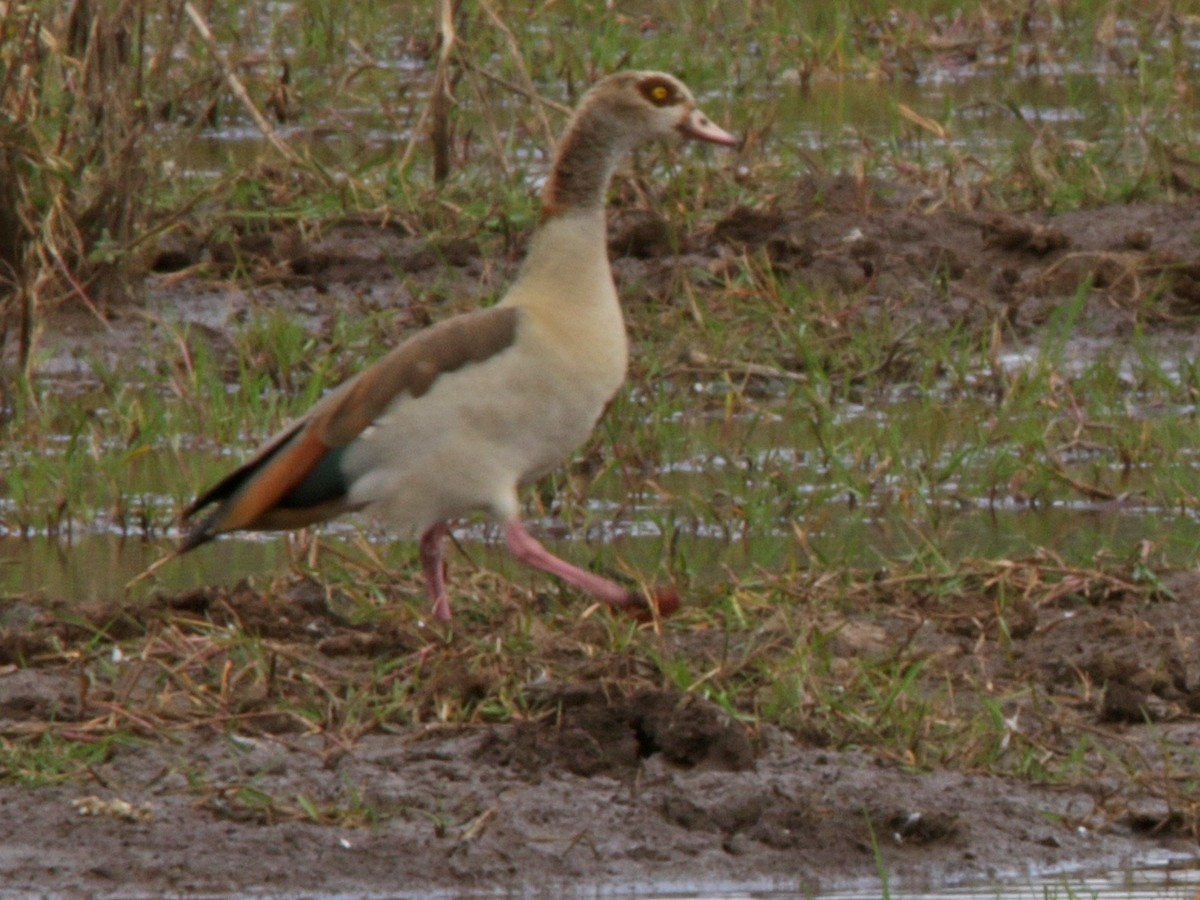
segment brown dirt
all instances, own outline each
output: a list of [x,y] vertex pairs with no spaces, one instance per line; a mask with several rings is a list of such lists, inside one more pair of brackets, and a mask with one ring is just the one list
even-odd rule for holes
[[[379,660],[409,659],[422,642],[412,625],[357,627],[329,611],[312,583],[298,580],[266,593],[246,588],[199,590],[133,608],[91,608],[73,616],[65,606],[0,602],[0,728],[11,737],[54,725],[89,741],[97,721],[119,709],[136,711],[138,741],[111,747],[82,780],[50,787],[0,786],[0,866],[7,890],[87,895],[374,893],[440,888],[464,891],[534,884],[549,891],[600,881],[615,888],[737,884],[796,892],[869,879],[877,872],[876,845],[893,880],[911,886],[1068,870],[1074,866],[1118,866],[1159,847],[1190,853],[1195,847],[1181,813],[1162,798],[1156,778],[1048,788],[953,768],[921,773],[875,753],[818,746],[802,735],[748,728],[700,698],[646,685],[619,654],[586,663],[576,680],[528,684],[525,720],[512,724],[388,726],[317,733],[297,711],[315,678],[330,688],[385,682],[373,668]],[[1051,743],[1090,729],[1103,742],[1136,742],[1149,757],[1171,746],[1176,769],[1194,771],[1200,726],[1193,712],[1200,687],[1200,579],[1178,578],[1175,600],[1123,597],[1107,588],[1082,605],[1075,594],[1039,606],[1005,643],[984,595],[975,606],[923,610],[919,592],[881,590],[837,626],[836,657],[846,660],[914,642],[932,677],[980,666],[996,681],[1025,682],[1041,701],[1070,695],[1069,712],[1039,713],[1035,702],[1023,708],[1022,734]],[[213,630],[236,625],[275,653],[270,683],[232,684],[222,697],[166,686],[147,669],[83,694],[78,664],[19,665],[14,661],[79,654],[94,631],[144,647],[147,661],[190,651],[194,657],[164,668],[178,680],[220,670],[233,655],[212,643]],[[465,670],[448,647],[410,704],[430,716],[438,704],[480,699],[489,692],[489,676]],[[584,620],[545,637],[549,654],[562,656],[593,636]],[[1079,693],[1079,672],[1106,686],[1103,698]],[[679,635],[702,657],[703,636]],[[914,640],[914,612],[924,623]]]
[[[0,735],[21,740],[48,730],[96,743],[102,721],[118,715],[139,740],[109,746],[81,780],[34,788],[0,780],[0,893],[106,896],[335,893],[370,895],[519,888],[554,895],[565,887],[751,886],[793,892],[872,879],[881,867],[905,885],[1019,877],[1028,871],[1117,866],[1163,848],[1194,856],[1196,813],[1179,787],[1200,760],[1200,579],[1175,572],[1161,591],[1075,573],[1056,591],[1025,584],[1029,603],[999,622],[989,579],[1020,575],[995,569],[950,610],[931,603],[931,593],[881,583],[835,626],[834,657],[850,660],[903,648],[923,662],[922,678],[1027,685],[1027,701],[1012,709],[1014,737],[1050,750],[1090,738],[1090,778],[1069,787],[978,774],[954,765],[922,772],[868,749],[826,747],[816,734],[749,727],[699,697],[677,693],[605,646],[591,622],[562,613],[540,638],[566,679],[525,683],[521,722],[437,726],[440,704],[468,710],[490,696],[495,676],[469,666],[402,616],[367,628],[337,614],[321,586],[297,580],[270,589],[200,589],[145,605],[74,610],[70,600],[0,599]],[[1056,307],[1091,279],[1084,336],[1111,341],[1138,325],[1185,346],[1195,339],[1180,325],[1200,310],[1200,203],[1142,204],[1049,217],[923,209],[919,192],[843,179],[805,180],[771,208],[731,210],[695,234],[679,235],[651,214],[618,213],[613,236],[616,269],[631,303],[673,296],[682,270],[718,275],[750,254],[765,254],[777,270],[845,297],[848,317],[889,311],[931,328],[996,321],[1031,340]],[[468,239],[433,244],[357,221],[308,244],[288,235],[257,245],[264,290],[321,328],[335,301],[382,308],[417,283],[470,299],[489,294],[510,274],[517,247],[486,266],[481,248]],[[379,693],[392,685],[383,662],[429,667],[419,692],[396,699],[404,715],[321,731],[299,713],[327,688],[331,708],[364,685]],[[251,294],[190,279],[155,287],[150,300],[210,329],[215,345],[252,301]],[[117,315],[112,334],[66,318],[43,339],[67,361],[73,348],[117,355],[147,327],[141,317]],[[253,634],[269,661],[269,674],[240,682],[221,628]],[[198,242],[163,249],[161,270],[236,257]],[[100,666],[113,642],[147,648],[115,677],[84,679],[84,668]],[[702,659],[714,652],[704,634],[674,633],[668,622],[662,638]],[[427,319],[426,305],[402,307],[398,330]],[[480,635],[512,624],[503,616],[464,624]],[[1142,759],[1141,773],[1102,760]]]

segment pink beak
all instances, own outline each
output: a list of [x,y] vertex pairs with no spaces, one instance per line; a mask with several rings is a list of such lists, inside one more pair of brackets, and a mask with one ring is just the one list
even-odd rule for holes
[[736,146],[738,142],[735,137],[709,120],[699,109],[693,109],[680,121],[677,127],[680,133],[685,137],[701,140],[729,147]]

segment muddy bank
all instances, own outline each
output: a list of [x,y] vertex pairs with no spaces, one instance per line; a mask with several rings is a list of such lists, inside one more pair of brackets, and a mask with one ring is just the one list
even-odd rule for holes
[[[1164,841],[1081,826],[1094,813],[1094,799],[1079,791],[1039,791],[1011,781],[950,771],[917,775],[859,752],[839,753],[805,747],[771,732],[751,764],[737,770],[713,764],[684,767],[660,752],[588,775],[572,771],[571,754],[596,735],[567,726],[541,729],[536,736],[512,727],[367,735],[348,748],[332,748],[317,737],[297,737],[286,741],[199,734],[180,741],[119,751],[87,784],[37,789],[0,788],[0,863],[6,890],[84,896],[303,894],[397,895],[442,889],[453,894],[516,889],[551,895],[597,885],[615,892],[728,884],[800,894],[849,883],[872,883],[883,865],[895,884],[909,887],[1026,877],[1081,866],[1117,868]],[[384,820],[354,827],[312,824],[255,811],[251,790],[285,799],[302,795],[319,806],[360,796]],[[135,810],[126,816],[99,803],[81,815],[80,803],[91,797],[126,800]],[[203,791],[187,782],[202,772]]]
[[[1194,345],[1191,322],[1200,310],[1200,201],[1186,193],[1176,202],[1135,203],[1056,215],[949,209],[935,196],[916,187],[838,177],[801,177],[791,189],[766,198],[758,206],[712,211],[690,232],[647,210],[617,206],[611,215],[610,256],[635,339],[658,311],[686,306],[683,284],[690,281],[702,306],[705,292],[750,266],[768,266],[774,277],[802,284],[828,298],[808,324],[817,338],[843,332],[884,315],[911,328],[981,330],[995,323],[1008,343],[1035,342],[1077,297],[1083,299],[1070,321],[1073,337],[1121,341],[1135,330],[1186,346]],[[330,224],[307,239],[292,229],[217,239],[201,230],[188,237],[173,237],[154,254],[144,307],[109,309],[103,328],[90,313],[60,309],[40,336],[44,374],[78,375],[95,360],[114,366],[131,352],[177,340],[162,324],[184,323],[207,337],[215,353],[230,349],[229,334],[257,312],[281,311],[303,322],[320,344],[338,349],[331,331],[335,316],[387,312],[394,324],[394,336],[497,297],[514,275],[524,250],[521,236],[479,234],[424,239],[391,222],[354,219]],[[760,362],[795,368],[802,361],[773,356]],[[364,361],[347,357],[347,375]],[[900,359],[893,376],[901,380],[906,372]],[[707,348],[676,348],[684,356]]]
[[[394,624],[357,625],[326,607],[310,582],[197,591],[144,604],[72,611],[63,605],[0,601],[0,733],[12,742],[49,734],[96,750],[93,760],[66,783],[30,788],[8,781],[0,790],[0,867],[8,893],[120,896],[342,893],[373,896],[446,890],[453,895],[511,889],[554,895],[599,884],[613,891],[729,883],[793,893],[874,881],[885,871],[895,887],[1026,879],[1038,873],[1114,869],[1165,851],[1185,860],[1196,853],[1186,780],[1199,747],[1200,591],[1193,576],[1179,575],[1161,596],[1125,592],[1101,579],[1030,606],[1020,626],[1005,634],[986,590],[944,609],[918,589],[877,589],[841,620],[821,623],[833,637],[834,668],[903,651],[930,687],[953,682],[969,705],[983,675],[994,691],[1024,684],[1025,700],[1006,706],[1013,741],[1056,753],[1086,738],[1088,779],[1044,783],[959,771],[950,755],[941,769],[918,772],[892,753],[832,745],[816,730],[787,732],[739,720],[700,697],[665,688],[643,658],[606,649],[599,623],[559,609],[554,626],[540,633],[537,667],[554,675],[523,683],[520,719],[488,725],[484,704],[503,687],[502,676],[463,658],[461,644],[514,626],[511,620],[475,617],[455,640],[434,643],[399,610]],[[705,633],[673,633],[669,622],[661,639],[702,667],[719,651]],[[356,692],[395,700],[391,713],[355,719]],[[739,652],[780,643],[782,624],[769,618]],[[440,724],[439,711],[475,708],[477,724]],[[229,641],[231,632],[265,655],[256,670]],[[1127,769],[1130,749],[1143,769]]]

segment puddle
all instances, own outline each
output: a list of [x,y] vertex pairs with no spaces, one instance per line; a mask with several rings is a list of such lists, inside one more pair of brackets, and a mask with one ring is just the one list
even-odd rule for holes
[[[778,900],[801,897],[813,900],[976,900],[1126,900],[1192,900],[1200,894],[1200,871],[1194,858],[1183,854],[1161,851],[1148,855],[1135,866],[1099,874],[1072,873],[1051,875],[1000,876],[990,882],[939,887],[918,887],[892,882],[885,886],[878,878],[863,878],[838,888],[812,890],[802,885],[784,887],[778,884],[757,886],[742,884],[662,885],[642,891],[608,891],[601,889],[568,893],[571,898],[637,898],[643,900]],[[430,898],[452,895],[430,894]]]
[[[573,900],[784,900],[803,898],[810,900],[1015,900],[1183,900],[1194,900],[1200,888],[1200,872],[1194,861],[1179,854],[1159,853],[1164,859],[1156,864],[1149,856],[1142,866],[1096,875],[1077,874],[1004,878],[982,884],[927,888],[908,887],[893,882],[886,887],[877,879],[863,879],[840,888],[814,890],[801,884],[785,887],[776,884],[661,884],[640,889],[630,888],[610,889],[600,886],[588,890],[566,889],[561,895]],[[469,891],[433,891],[427,893],[403,894],[411,900],[467,900],[476,897],[493,897],[492,893],[476,894]],[[323,896],[331,900],[352,895],[328,894]],[[367,892],[354,897],[375,896]]]
[[[928,889],[907,889],[902,885],[892,886],[887,895],[894,900],[1084,900],[1193,900],[1200,885],[1200,872],[1196,869],[1194,860],[1176,857],[1174,860],[1157,865],[1119,870],[1097,875],[1063,875],[1048,877],[1004,878],[985,884]],[[877,881],[873,886],[857,889],[823,891],[813,895],[815,900],[877,900],[882,894]],[[704,897],[731,896],[727,894],[695,894],[697,900]],[[746,894],[747,898],[774,895]]]

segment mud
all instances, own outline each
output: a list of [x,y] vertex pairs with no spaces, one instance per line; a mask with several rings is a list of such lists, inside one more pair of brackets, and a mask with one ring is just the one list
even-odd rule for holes
[[[470,709],[486,702],[497,681],[400,615],[368,628],[337,612],[322,587],[296,580],[270,590],[202,588],[146,604],[77,609],[70,598],[0,598],[0,736],[12,742],[51,732],[99,748],[85,775],[39,788],[0,778],[0,895],[102,896],[471,893],[516,890],[543,895],[732,885],[798,893],[890,875],[893,887],[1020,878],[1031,872],[1117,867],[1162,849],[1194,857],[1196,810],[1184,782],[1200,760],[1200,578],[1180,571],[1155,592],[1082,577],[1000,622],[983,578],[977,596],[945,610],[921,592],[881,587],[830,629],[837,659],[885,656],[899,646],[918,656],[930,685],[955,683],[967,704],[983,685],[1026,685],[1026,702],[1005,712],[1022,741],[1052,749],[1083,745],[1093,776],[1068,785],[981,775],[955,765],[922,772],[869,747],[829,747],[815,734],[754,726],[613,653],[578,654],[594,623],[562,617],[543,639],[557,680],[530,675],[523,687],[523,719],[509,723],[439,724],[438,708]],[[998,323],[1031,342],[1083,284],[1091,287],[1079,327],[1083,336],[1118,341],[1137,327],[1183,347],[1195,341],[1186,323],[1200,310],[1200,203],[1138,204],[1051,217],[942,209],[915,187],[808,178],[763,208],[716,211],[686,235],[651,213],[614,213],[614,264],[635,328],[648,303],[677,303],[680,278],[719,279],[751,258],[845,299],[840,318],[815,324],[827,329],[852,327],[856,317],[888,314],[929,329]],[[357,220],[306,243],[292,233],[222,249],[200,237],[162,248],[148,307],[203,326],[218,349],[251,305],[282,304],[322,333],[336,305],[396,309],[397,332],[445,313],[437,295],[467,307],[510,277],[521,250],[467,237],[430,244],[399,230]],[[41,338],[63,373],[82,368],[74,354],[117,357],[157,327],[135,311],[113,310],[111,331],[66,314]],[[358,689],[391,690],[386,661],[429,667],[395,716],[319,729],[305,713],[327,691],[331,709]],[[268,674],[241,682],[221,666],[234,656],[224,637],[231,629],[254,637]],[[702,661],[712,654],[711,638],[664,625],[664,640]],[[220,285],[235,260],[253,259],[257,288]],[[502,617],[465,624],[480,634],[509,627]],[[134,739],[106,744],[115,717]],[[1103,763],[1133,753],[1144,767]],[[105,658],[112,675],[87,677]]]
[[[1195,851],[1188,826],[1154,782],[1113,776],[1080,786],[1046,787],[954,769],[920,772],[867,750],[831,748],[773,728],[753,729],[700,698],[649,686],[618,654],[590,663],[577,680],[528,684],[524,720],[510,724],[394,726],[385,721],[319,732],[299,712],[313,683],[335,694],[378,681],[377,661],[412,656],[422,643],[415,627],[357,627],[321,606],[313,585],[299,580],[267,594],[246,587],[196,591],[132,608],[116,606],[74,611],[52,604],[0,603],[0,729],[11,739],[54,725],[62,736],[95,742],[98,720],[124,709],[137,739],[109,746],[81,781],[46,787],[0,786],[0,863],[6,893],[121,896],[280,894],[390,895],[439,889],[457,896],[509,888],[551,896],[597,884],[613,891],[736,884],[792,894],[872,879],[880,871],[909,888],[1123,864],[1165,847],[1183,857]],[[1005,647],[981,597],[978,607],[928,611],[915,642],[933,680],[981,665],[995,682],[1030,684],[1031,695],[1072,695],[1072,714],[1047,714],[1031,701],[1020,731],[1049,745],[1088,730],[1103,742],[1139,742],[1149,757],[1173,746],[1172,767],[1192,772],[1200,731],[1194,712],[1200,676],[1200,582],[1179,576],[1174,601],[1101,596],[1081,609],[1076,597],[1037,610]],[[197,694],[172,690],[150,672],[219,669],[225,656],[211,644],[211,630],[235,625],[276,653],[271,683],[229,687],[208,709],[197,709]],[[878,596],[838,625],[837,656],[845,660],[910,643],[919,597]],[[121,679],[84,690],[78,664],[35,662],[77,654],[97,630],[165,664],[140,671],[130,658]],[[485,674],[469,674],[446,648],[411,704],[431,718],[439,703],[477,702],[492,688]],[[585,636],[585,622],[546,637],[548,653],[565,654]],[[1079,671],[1107,685],[1103,697],[1079,695]],[[172,633],[204,660],[171,658]],[[703,642],[682,634],[677,640],[701,657]]]
[[[511,742],[515,729],[494,727],[454,733],[367,735],[334,764],[322,761],[327,749],[314,737],[283,742],[200,734],[175,748],[157,745],[125,751],[97,772],[104,784],[0,791],[0,865],[8,892],[132,896],[281,894],[401,895],[438,888],[460,896],[508,889],[559,897],[594,885],[615,892],[736,884],[794,895],[870,878],[883,864],[895,883],[908,887],[1058,871],[1070,860],[1115,867],[1153,842],[1063,827],[1091,810],[1091,798],[1076,792],[1038,792],[1007,781],[950,771],[918,776],[859,752],[832,753],[805,747],[782,735],[771,735],[749,771],[680,767],[655,754],[617,770],[583,776],[543,753],[536,773],[522,760],[498,760],[496,749]],[[356,785],[387,819],[376,826],[350,827],[277,820],[240,806],[236,798],[248,780],[260,791],[286,796],[299,790],[319,800],[345,795],[347,783]],[[146,818],[80,813],[78,800],[95,795],[132,797],[148,811]],[[183,772],[204,770],[213,795],[197,801]],[[545,744],[571,743],[546,729]]]

